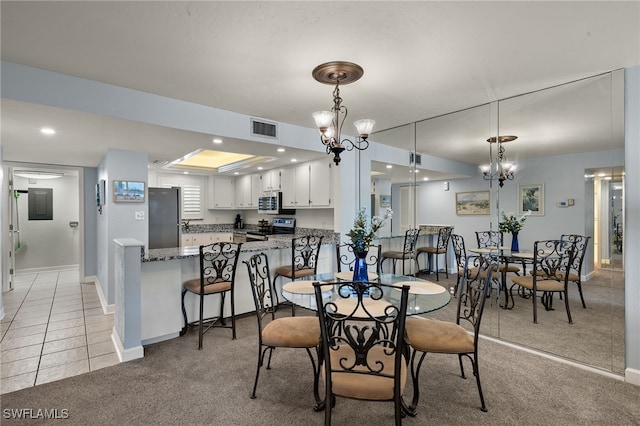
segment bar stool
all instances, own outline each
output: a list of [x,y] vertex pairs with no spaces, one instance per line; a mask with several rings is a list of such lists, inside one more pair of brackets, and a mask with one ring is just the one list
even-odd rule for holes
[[[181,336],[185,334],[189,326],[198,326],[199,332],[199,343],[198,350],[202,349],[204,333],[214,326],[232,328],[232,339],[236,339],[234,285],[236,268],[240,253],[241,243],[219,242],[208,245],[199,246],[200,277],[183,283],[182,296],[182,311],[185,325],[180,333]],[[185,305],[185,297],[188,292],[199,296],[199,319],[190,323],[188,321]],[[215,294],[220,295],[220,312],[218,316],[204,318],[204,297]],[[230,293],[231,303],[231,326],[227,327],[224,315],[224,305],[226,293]],[[209,324],[205,331],[204,323]]]
[[405,232],[403,251],[387,251],[382,253],[380,264],[381,271],[384,260],[391,259],[393,266],[393,273],[395,273],[397,260],[402,260],[402,274],[405,275],[405,260],[411,259],[418,265],[416,257],[416,253],[415,249],[420,230],[417,228],[410,229]]
[[448,263],[447,250],[453,227],[445,227],[439,229],[438,236],[437,245],[434,247],[431,246],[421,247],[417,249],[416,262],[418,265],[418,258],[421,253],[426,253],[428,257],[428,271],[432,270],[432,259],[435,255],[436,273],[436,278],[439,282],[439,271],[438,258],[440,254],[445,254],[445,271],[447,279],[448,277]]

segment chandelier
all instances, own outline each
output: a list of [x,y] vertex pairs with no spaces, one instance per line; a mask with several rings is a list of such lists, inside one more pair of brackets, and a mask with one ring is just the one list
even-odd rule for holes
[[335,165],[339,165],[341,159],[340,155],[345,149],[349,151],[354,149],[363,150],[367,149],[369,145],[367,139],[373,129],[376,121],[369,119],[362,119],[354,122],[359,138],[354,142],[348,139],[341,139],[341,130],[348,113],[347,108],[343,105],[340,95],[340,84],[349,84],[361,78],[364,72],[361,66],[350,62],[334,61],[319,65],[313,70],[312,75],[314,79],[321,83],[335,85],[333,92],[333,106],[331,111],[317,111],[312,114],[320,134],[321,141],[326,148],[327,154],[333,153]]
[[497,170],[491,171],[491,164],[486,164],[479,166],[483,174],[483,178],[486,180],[499,180],[499,185],[502,189],[505,180],[513,180],[517,165],[510,161],[506,160],[504,144],[516,140],[518,136],[500,136],[498,137],[492,137],[486,140],[491,144],[498,142],[499,149],[498,150],[498,155]]

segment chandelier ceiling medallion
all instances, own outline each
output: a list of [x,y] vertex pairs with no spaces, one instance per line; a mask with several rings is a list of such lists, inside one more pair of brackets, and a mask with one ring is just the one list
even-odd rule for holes
[[349,151],[354,149],[363,150],[367,149],[369,145],[367,139],[372,131],[376,121],[369,119],[362,119],[354,122],[359,138],[354,142],[348,139],[341,139],[341,130],[348,113],[347,108],[343,105],[340,95],[340,86],[354,82],[361,78],[364,72],[362,67],[354,63],[341,61],[334,61],[319,65],[313,70],[312,75],[314,79],[321,83],[334,85],[333,96],[333,108],[329,111],[317,111],[312,114],[320,134],[321,141],[325,146],[328,154],[333,153],[335,165],[339,165],[341,159],[340,155],[345,149]]
[[498,161],[496,165],[496,170],[492,170],[492,164],[487,164],[481,165],[480,168],[483,174],[483,178],[486,180],[499,180],[499,185],[502,189],[505,180],[513,180],[517,166],[517,165],[511,161],[507,161],[503,144],[516,140],[517,136],[508,135],[507,136],[492,137],[486,140],[491,144],[498,142]]

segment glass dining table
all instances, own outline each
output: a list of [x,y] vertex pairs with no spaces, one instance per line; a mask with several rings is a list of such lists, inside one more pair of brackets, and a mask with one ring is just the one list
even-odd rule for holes
[[[369,281],[400,286],[405,285],[410,286],[407,310],[407,316],[431,312],[445,307],[451,300],[452,296],[448,289],[439,284],[413,277],[394,274],[382,274],[378,275],[369,273]],[[330,284],[351,280],[353,272],[341,273],[335,273],[319,274],[307,277],[303,280],[298,280],[286,283],[282,288],[282,296],[294,305],[316,311],[317,307],[314,293],[313,282],[318,282]],[[401,292],[395,289],[386,288],[381,299],[394,304],[399,303]],[[323,298],[325,302],[334,301],[339,297],[334,291],[334,286],[327,286],[328,290],[323,292]]]

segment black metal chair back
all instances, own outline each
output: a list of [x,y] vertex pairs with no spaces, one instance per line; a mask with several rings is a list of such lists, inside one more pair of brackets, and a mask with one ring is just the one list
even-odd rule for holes
[[476,231],[477,246],[478,248],[495,247],[503,246],[503,234],[498,231]]
[[[490,261],[488,257],[478,256],[471,256],[465,260],[463,279],[461,280],[460,295],[458,301],[456,323],[461,325],[465,322],[471,325],[474,333],[474,352],[477,354],[478,335],[480,330],[480,325],[485,305],[486,299],[490,296],[492,289],[492,283],[493,275],[497,273],[498,265],[496,261]],[[471,273],[474,269],[478,273]]]
[[308,235],[306,236],[297,237],[292,240],[292,267],[294,271],[298,271],[312,269],[316,274],[320,247],[324,236]]
[[563,234],[560,239],[574,242],[575,252],[573,261],[570,266],[570,275],[569,280],[574,282],[577,284],[583,308],[586,308],[581,283],[581,275],[582,267],[590,238],[590,236],[584,236],[576,234]]
[[[268,315],[271,315],[271,320],[274,319],[275,298],[274,297],[275,292],[271,278],[267,255],[263,252],[252,256],[243,262],[247,267],[258,323],[260,333],[263,327],[263,318]],[[261,339],[261,332],[259,338]]]
[[449,241],[452,234],[453,228],[451,227],[445,227],[440,229],[438,233],[437,249],[440,250],[445,250],[445,254],[448,247]]
[[410,229],[405,232],[404,242],[403,247],[403,252],[413,257],[415,257],[416,246],[420,230],[419,228],[413,228],[415,229]]
[[[352,244],[348,243],[336,244],[337,271],[342,273],[342,270],[353,271],[355,260],[356,258],[354,253]],[[366,262],[369,267],[374,267],[376,274],[380,275],[381,245],[371,245],[365,259]]]
[[[406,376],[407,360],[405,356],[405,324],[409,286],[397,287],[376,283],[343,282],[335,284],[332,292],[336,299],[331,301],[324,300],[323,293],[327,293],[326,284],[321,287],[319,283],[314,283],[314,287],[321,333],[324,358],[325,404],[325,424],[330,424],[334,397],[341,396],[366,400],[394,400],[396,425],[401,424],[402,406],[402,393]],[[398,295],[394,302],[385,301],[382,294],[394,292]],[[376,381],[364,379],[368,377],[374,376]]]

